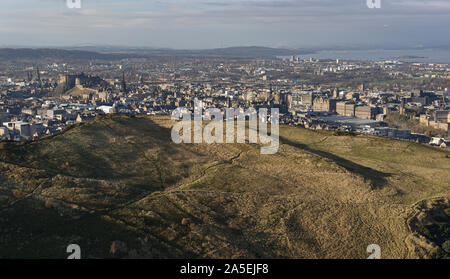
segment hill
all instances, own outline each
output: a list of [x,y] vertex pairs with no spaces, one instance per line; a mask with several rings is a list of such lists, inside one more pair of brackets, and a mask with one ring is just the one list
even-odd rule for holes
[[8,48],[2,48],[0,51],[0,59],[7,60],[38,60],[42,59],[63,60],[98,60],[113,61],[125,59],[130,58],[142,58],[143,56],[136,54],[101,53],[89,51],[77,50],[51,49],[40,49],[22,48],[18,49]]
[[306,54],[313,53],[309,50],[273,48],[265,47],[258,47],[237,47],[197,50],[156,49],[148,48],[112,48],[90,47],[75,47],[64,49],[60,49],[40,48],[36,49],[32,48],[0,48],[0,60],[15,61],[30,60],[34,60],[81,61],[97,60],[112,61],[135,58],[148,58],[156,56],[201,56],[224,57],[249,58],[257,58]]
[[287,56],[313,53],[312,51],[306,50],[293,49],[275,48],[265,47],[252,46],[248,47],[233,47],[212,49],[196,50],[166,50],[172,54],[207,56],[235,57],[250,57],[252,58],[257,57],[259,58],[264,57]]
[[66,258],[66,246],[73,243],[81,245],[83,258],[303,258],[367,258],[366,247],[371,244],[379,244],[383,258],[417,258],[435,256],[446,235],[435,228],[436,221],[447,229],[450,188],[448,176],[450,170],[449,153],[417,144],[362,135],[357,136],[280,126],[281,146],[276,155],[261,155],[258,145],[242,144],[174,144],[170,139],[170,129],[174,122],[165,117],[137,117],[110,115],[73,126],[61,134],[32,143],[0,143],[0,258]]
[[185,49],[155,48],[141,48],[119,47],[86,46],[88,47],[72,47],[71,50],[84,50],[102,52],[124,53],[151,56],[200,56],[223,57],[250,58],[264,58],[280,56],[303,55],[315,53],[313,49],[296,49],[276,48],[256,46],[228,47],[224,48],[206,49],[191,50]]

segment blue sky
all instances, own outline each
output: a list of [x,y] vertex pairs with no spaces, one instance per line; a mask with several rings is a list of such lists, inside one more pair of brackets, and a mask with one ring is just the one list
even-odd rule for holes
[[2,0],[0,14],[0,46],[75,46],[87,44],[129,46],[166,47],[182,49],[191,49],[256,45],[276,47],[388,46],[423,46],[450,45],[450,0],[381,0],[381,9],[369,9],[366,5],[366,0],[128,0],[82,0],[82,9],[68,9],[65,0]]

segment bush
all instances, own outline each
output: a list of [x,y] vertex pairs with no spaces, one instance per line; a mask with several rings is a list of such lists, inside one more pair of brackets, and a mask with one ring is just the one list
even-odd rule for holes
[[333,134],[333,136],[356,136],[356,133],[348,131],[334,131]]
[[450,240],[448,240],[444,242],[442,246],[442,248],[446,253],[450,254]]
[[446,215],[446,216],[450,217],[450,208],[448,208],[444,210],[444,212]]

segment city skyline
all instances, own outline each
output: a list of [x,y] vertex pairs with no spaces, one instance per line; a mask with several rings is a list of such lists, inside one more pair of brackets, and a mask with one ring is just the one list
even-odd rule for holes
[[260,46],[296,48],[336,46],[381,47],[408,47],[450,45],[450,39],[444,36],[446,27],[450,26],[450,1],[405,1],[401,0],[381,1],[382,5],[379,9],[369,9],[365,0],[355,0],[333,1],[329,0],[313,1],[268,0],[254,1],[233,0],[229,1],[194,1],[176,0],[162,1],[82,0],[82,9],[69,9],[66,4],[66,0],[20,0],[14,1],[6,0],[6,9],[0,12],[0,35],[4,40],[0,41],[0,46],[50,46],[110,45],[117,46],[158,47],[181,49],[196,49],[259,45]]

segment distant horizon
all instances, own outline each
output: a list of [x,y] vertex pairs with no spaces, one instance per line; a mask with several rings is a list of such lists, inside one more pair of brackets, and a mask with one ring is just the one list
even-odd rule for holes
[[310,47],[302,46],[295,47],[289,46],[281,46],[259,45],[236,45],[220,47],[211,47],[189,48],[174,47],[152,46],[130,45],[89,44],[60,45],[18,45],[10,44],[0,45],[0,48],[23,49],[52,49],[93,48],[105,48],[130,49],[152,49],[156,50],[160,49],[193,51],[204,50],[229,49],[234,48],[263,48],[274,49],[297,50],[312,50],[310,51],[333,50],[405,50],[412,49],[410,50],[419,49],[450,49],[450,44],[446,45],[430,45],[420,46],[422,45],[412,46],[408,45],[402,46],[361,46],[356,45],[322,46],[308,46]]
[[34,58],[38,57],[59,58],[63,57],[85,59],[96,59],[92,57],[102,59],[147,58],[161,56],[194,56],[201,57],[205,56],[224,57],[257,58],[286,58],[294,56],[300,59],[305,60],[312,58],[316,60],[325,60],[370,61],[395,60],[405,62],[440,63],[450,64],[450,48],[449,46],[388,48],[357,48],[354,46],[350,48],[337,47],[329,48],[276,48],[260,46],[243,46],[208,49],[181,49],[148,47],[104,46],[91,45],[85,46],[64,47],[48,46],[35,47],[29,46],[18,46],[0,47],[0,57],[4,59],[15,58]]
[[407,46],[411,47],[429,45],[450,45],[450,37],[446,36],[450,22],[450,2],[439,0],[381,0],[381,8],[369,8],[366,0],[198,0],[135,0],[131,1],[117,0],[81,0],[82,4],[81,8],[68,8],[66,0],[3,0],[3,8],[0,12],[0,38],[6,38],[0,44],[19,46],[73,46],[85,44],[120,46],[124,45],[142,47],[186,49],[212,49],[236,46],[260,46],[292,48],[322,48],[330,46],[393,47]]

